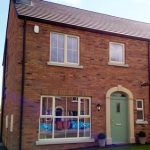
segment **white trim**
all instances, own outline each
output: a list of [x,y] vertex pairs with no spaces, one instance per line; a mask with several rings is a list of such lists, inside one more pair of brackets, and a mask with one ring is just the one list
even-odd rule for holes
[[114,62],[116,63],[112,62],[108,62],[108,65],[113,66],[121,67],[125,67],[128,68],[130,66],[127,64],[118,63]]
[[133,94],[129,90],[125,88],[120,85],[116,86],[118,87],[114,87],[108,90],[106,94],[106,138],[107,136],[106,142],[108,145],[112,144],[111,128],[110,113],[110,106],[111,94],[118,91],[126,93],[128,97],[128,105],[129,115],[128,113],[129,121],[129,143],[135,143],[134,127],[134,111],[133,107],[134,109],[133,104]]
[[[112,64],[117,64],[120,65],[118,64],[123,65],[125,64],[125,44],[116,42],[109,42],[109,63]],[[122,53],[123,57],[123,61],[122,62],[116,61],[112,61],[111,58],[110,51],[111,49],[110,48],[112,44],[121,45],[123,48],[123,55]]]
[[60,139],[46,140],[40,140],[36,141],[36,145],[41,145],[56,144],[60,144],[75,143],[80,143],[91,142],[95,142],[95,139],[93,138],[73,138],[71,139]]
[[[143,99],[137,99],[136,101],[136,108],[137,112],[140,111],[142,111],[142,119],[138,119],[137,117],[136,123],[137,121],[139,125],[139,121],[140,123],[143,122],[144,122],[144,103]],[[140,102],[141,102],[142,107],[140,108],[138,108],[138,104],[137,103]]]
[[82,69],[83,67],[84,66],[73,64],[68,64],[62,63],[50,62],[51,61],[47,62],[47,65],[56,66],[62,67],[73,68],[77,68]]
[[140,124],[138,125],[142,124],[141,125],[143,124],[144,125],[148,124],[148,121],[142,121],[136,120],[136,124]]

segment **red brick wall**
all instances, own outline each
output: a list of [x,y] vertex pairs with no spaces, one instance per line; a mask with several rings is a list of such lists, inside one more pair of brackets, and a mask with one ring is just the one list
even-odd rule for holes
[[[99,132],[105,132],[106,128],[105,121],[106,123],[106,116],[105,111],[106,104],[105,100],[106,92],[111,88],[120,85],[129,89],[133,93],[134,99],[134,118],[136,121],[136,106],[135,100],[139,98],[144,99],[145,113],[145,120],[148,120],[149,110],[149,104],[148,87],[141,87],[139,83],[144,81],[148,81],[148,43],[145,41],[135,40],[126,38],[107,35],[68,28],[56,26],[53,25],[27,21],[27,30],[26,61],[25,66],[26,70],[25,75],[25,97],[23,123],[23,150],[49,150],[47,149],[63,150],[71,148],[77,148],[95,144],[96,143],[90,144],[91,143],[53,145],[37,146],[35,143],[38,139],[39,111],[40,113],[40,96],[43,95],[76,96],[85,96],[92,97],[92,137],[96,137]],[[9,121],[11,114],[14,114],[14,131],[11,133],[8,128],[8,132],[5,128],[5,121],[4,119],[3,140],[9,150],[18,150],[19,133],[18,135],[19,127],[20,92],[21,82],[21,74],[22,44],[23,22],[16,18],[16,14],[13,5],[11,5],[9,23],[7,36],[8,38],[8,53],[7,57],[8,65],[8,71],[6,75],[6,101],[4,111],[4,117],[9,114]],[[83,67],[83,69],[69,68],[52,66],[48,66],[47,63],[49,60],[50,38],[50,31],[75,35],[80,37],[80,63]],[[109,66],[108,64],[109,48],[109,42],[119,42],[125,44],[126,52],[126,63],[130,66],[127,68],[123,67]],[[147,125],[135,125],[135,133],[142,129],[146,131],[148,136],[150,131],[148,130],[149,126]],[[36,34],[32,31],[35,24],[40,25],[40,33]],[[99,113],[96,109],[96,106],[99,102],[99,99],[102,105],[102,109]]]
[[[19,115],[20,109],[20,98],[21,78],[21,71],[22,47],[22,33],[23,26],[22,21],[17,19],[16,13],[12,0],[11,1],[11,5],[9,15],[8,28],[7,35],[8,43],[7,48],[8,46],[7,52],[8,50],[7,57],[7,70],[5,74],[6,80],[5,103],[4,108],[3,127],[3,136],[2,138],[5,145],[6,147],[7,145],[8,150],[17,150],[19,145],[19,121],[20,113]],[[10,132],[10,117],[12,113],[14,116],[13,132]],[[5,128],[5,120],[7,114],[8,116],[8,129]]]
[[[53,149],[67,149],[75,147],[87,146],[90,144],[63,144],[60,146],[56,145],[38,146],[35,145],[35,141],[38,140],[38,126],[40,106],[40,95],[78,96],[92,96],[92,137],[96,137],[99,132],[105,132],[106,128],[105,121],[106,121],[105,106],[106,108],[105,98],[106,92],[111,88],[120,85],[129,89],[133,93],[134,99],[134,116],[136,121],[136,106],[135,100],[139,98],[144,99],[145,113],[145,120],[149,119],[148,118],[149,110],[149,104],[148,87],[141,87],[139,82],[148,81],[148,43],[144,41],[136,40],[120,37],[111,36],[97,33],[95,33],[68,28],[39,23],[28,21],[27,26],[27,41],[26,58],[25,99],[24,120],[23,124],[24,128],[23,133],[23,150],[46,150],[50,148]],[[83,69],[67,68],[64,67],[48,66],[47,63],[49,60],[50,38],[50,31],[57,32],[75,35],[80,37],[80,63],[83,67]],[[122,67],[110,66],[108,65],[109,47],[109,42],[119,42],[125,44],[126,52],[126,62],[129,66],[128,68]],[[143,126],[135,124],[135,132],[141,129],[145,130],[148,134],[148,126],[144,125]],[[34,24],[38,24],[40,27],[40,33],[36,35],[33,31]],[[101,100],[102,109],[99,113],[96,109],[96,106],[99,101],[97,100]],[[34,121],[30,122],[34,117]]]

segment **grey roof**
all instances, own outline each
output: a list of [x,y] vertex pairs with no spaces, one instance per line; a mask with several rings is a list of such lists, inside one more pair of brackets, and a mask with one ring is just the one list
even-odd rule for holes
[[112,16],[103,14],[90,11],[76,8],[63,5],[45,1],[41,0],[32,0],[32,5],[16,4],[16,9],[19,16],[26,16],[32,18],[40,19],[53,22],[67,24],[65,25],[70,25],[78,27],[82,27],[99,31],[103,31],[113,33],[135,37],[147,39],[150,39],[150,25],[149,23],[145,23],[122,18]]

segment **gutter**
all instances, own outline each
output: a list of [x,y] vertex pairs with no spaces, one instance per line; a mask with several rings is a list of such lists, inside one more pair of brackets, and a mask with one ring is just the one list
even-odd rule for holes
[[24,102],[24,90],[25,76],[25,58],[26,44],[26,18],[24,18],[23,33],[23,43],[22,47],[23,45],[22,58],[22,72],[21,87],[21,92],[20,107],[20,122],[19,137],[19,150],[23,149],[22,148],[22,136],[23,122],[23,116]]
[[136,40],[148,41],[150,40],[149,38],[139,37],[134,36],[125,34],[118,33],[107,31],[100,30],[96,29],[92,29],[87,27],[83,27],[75,25],[67,24],[59,22],[51,21],[52,20],[47,20],[39,18],[36,18],[28,16],[23,15],[19,15],[17,11],[18,17],[20,19],[24,19],[25,16],[27,18],[25,19],[36,22],[40,22],[41,24],[41,22],[47,24],[51,24],[57,26],[66,27],[79,30],[91,32],[96,33],[103,34],[107,34],[107,35],[120,37],[133,39]]

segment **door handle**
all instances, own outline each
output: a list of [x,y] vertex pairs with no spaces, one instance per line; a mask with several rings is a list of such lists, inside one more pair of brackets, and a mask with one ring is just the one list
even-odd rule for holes
[[117,123],[116,126],[121,126],[122,124],[121,123]]

